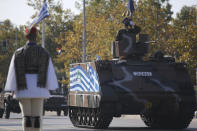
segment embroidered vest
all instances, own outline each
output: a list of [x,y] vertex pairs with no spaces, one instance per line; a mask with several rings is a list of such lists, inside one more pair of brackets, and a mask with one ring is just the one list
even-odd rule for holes
[[41,88],[45,88],[46,83],[47,75],[49,60],[49,53],[43,48],[42,47],[35,44],[28,44],[23,47],[15,52],[15,61],[14,59],[15,69],[16,74],[17,88],[18,90],[22,90],[27,89],[27,85],[26,81],[25,74],[38,74],[37,86]]

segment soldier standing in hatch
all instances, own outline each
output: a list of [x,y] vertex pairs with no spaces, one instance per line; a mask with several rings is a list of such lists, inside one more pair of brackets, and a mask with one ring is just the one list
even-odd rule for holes
[[[127,37],[135,38],[133,39],[132,40],[132,47],[131,45],[132,50],[135,50],[136,48],[136,36],[139,32],[140,34],[141,29],[140,27],[134,24],[130,18],[126,17],[122,22],[123,23],[125,27],[124,29],[120,29],[117,34],[115,40],[115,48],[117,56],[119,56],[120,55],[119,50],[119,45],[121,40],[125,39],[125,35],[126,37],[127,40],[129,38]],[[121,56],[120,59],[123,59]],[[128,53],[130,52],[125,52]]]
[[137,35],[139,32],[140,34],[141,28],[140,27],[134,24],[130,18],[126,17],[127,18],[123,18],[125,19],[121,22],[124,24],[125,28],[126,29],[120,29],[118,32],[117,36],[116,37],[116,41],[120,41],[122,38],[122,34],[125,33],[133,33]]
[[58,84],[55,72],[53,66],[52,61],[47,51],[36,43],[37,29],[33,27],[29,29],[27,28],[25,31],[25,35],[28,41],[27,41],[26,45],[18,49],[17,49],[12,58],[9,69],[7,80],[7,82],[5,86],[5,90],[8,91],[13,91],[14,93],[14,97],[18,99],[19,101],[20,107],[22,111],[22,116],[23,118],[22,123],[23,127],[23,131],[42,131],[42,123],[43,103],[44,99],[50,97],[49,89],[50,90],[54,90],[58,88]]

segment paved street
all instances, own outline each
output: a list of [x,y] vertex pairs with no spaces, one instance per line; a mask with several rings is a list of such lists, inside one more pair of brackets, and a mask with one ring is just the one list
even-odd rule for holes
[[[128,131],[126,130],[133,131],[176,131],[174,130],[154,130],[147,128],[141,120],[139,116],[123,116],[125,117],[118,118],[114,118],[108,130],[107,128],[106,131]],[[73,127],[68,117],[60,116],[61,117],[56,116],[56,113],[54,112],[52,113],[48,111],[44,117],[44,123],[43,127],[44,131],[84,131],[88,130],[101,131],[101,130],[92,129],[80,128]],[[21,124],[21,114],[16,114],[12,113],[10,119],[0,119],[0,131],[22,131]],[[188,129],[182,130],[183,131],[197,131],[197,119],[193,119]]]

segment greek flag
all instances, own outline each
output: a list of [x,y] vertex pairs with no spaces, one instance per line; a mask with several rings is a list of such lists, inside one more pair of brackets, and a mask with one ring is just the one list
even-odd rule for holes
[[32,26],[37,24],[45,18],[49,16],[50,15],[48,9],[48,5],[46,0],[44,0],[44,2],[41,9],[39,14],[30,25],[31,28]]
[[128,7],[128,9],[131,13],[135,10],[134,5],[134,1],[133,0],[129,0]]
[[96,60],[101,60],[100,56],[96,55]]
[[89,64],[87,64],[87,71],[86,71],[79,65],[72,68],[70,68],[70,91],[76,91],[93,92],[99,92],[100,90],[99,82],[97,74],[93,67]]
[[128,5],[126,11],[123,12],[122,16],[127,17],[132,16],[132,14],[134,11],[135,10],[134,5],[134,1],[133,0],[129,0],[128,3]]

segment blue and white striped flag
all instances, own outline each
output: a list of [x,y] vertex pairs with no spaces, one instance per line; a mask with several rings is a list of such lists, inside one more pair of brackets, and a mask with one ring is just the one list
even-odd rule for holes
[[131,13],[135,10],[134,5],[134,1],[133,0],[129,0],[128,5],[128,9]]
[[134,5],[134,0],[129,0],[128,3],[126,11],[122,14],[122,16],[127,17],[132,16],[132,14],[134,11],[135,10]]
[[44,0],[42,7],[39,14],[30,25],[31,28],[32,26],[37,24],[45,18],[49,16],[50,15],[48,9],[48,5],[46,0]]
[[99,60],[97,61],[101,60],[100,56],[98,55],[96,55],[96,60]]

